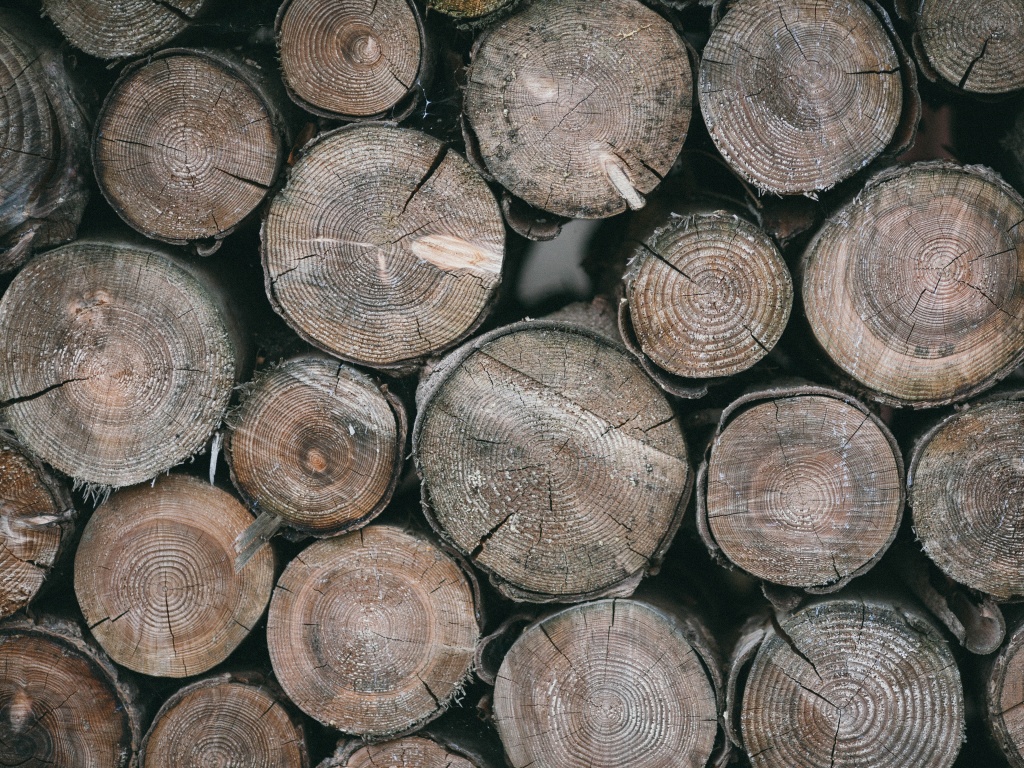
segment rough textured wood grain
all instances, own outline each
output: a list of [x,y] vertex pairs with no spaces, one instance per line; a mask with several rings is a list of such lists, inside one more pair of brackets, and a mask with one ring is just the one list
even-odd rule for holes
[[86,526],[75,559],[75,593],[90,630],[114,661],[132,670],[155,676],[182,677],[203,673],[222,661],[246,638],[267,606],[274,579],[274,555],[267,546],[260,550],[239,573],[234,571],[234,540],[252,523],[252,515],[233,497],[211,485],[185,475],[170,475],[147,484],[117,492],[96,510]]
[[302,728],[278,690],[242,675],[223,674],[190,684],[172,695],[157,713],[142,743],[139,763],[141,768],[205,768],[209,766],[235,766],[249,768],[309,768],[309,757]]
[[233,480],[242,493],[263,511],[279,516],[286,525],[317,536],[336,534],[364,524],[381,512],[390,500],[404,464],[406,420],[403,404],[369,375],[317,352],[292,357],[259,377],[237,412],[231,416],[232,432],[226,444]]
[[625,275],[625,295],[632,329],[643,355],[668,372],[686,378],[706,378],[732,375],[744,370],[763,358],[779,340],[788,320],[793,300],[792,279],[776,245],[762,230],[738,216],[722,211],[669,218],[641,242],[630,243],[630,266]]
[[380,768],[380,766],[395,766],[399,768],[482,768],[465,756],[431,739],[416,735],[378,744],[365,744],[353,741],[339,748],[337,753],[320,764],[317,768]]
[[989,169],[935,161],[882,172],[870,180],[863,192],[829,219],[808,246],[802,260],[804,309],[815,337],[835,365],[870,391],[869,396],[886,404],[925,407],[961,400],[990,386],[1024,361],[1024,245],[1024,199]]
[[597,15],[588,0],[537,0],[486,31],[476,45],[465,94],[465,112],[488,170],[499,182],[531,205],[565,217],[602,218],[644,205],[644,195],[654,189],[673,164],[685,140],[692,109],[692,71],[685,44],[667,21],[635,0],[608,0]]
[[871,568],[892,542],[900,523],[905,498],[903,464],[898,445],[884,424],[863,405],[837,391],[814,387],[792,387],[743,396],[724,411],[707,460],[701,468],[698,495],[698,522],[709,546],[752,575],[776,584],[796,587],[836,589]]
[[1024,768],[1024,651],[1024,623],[1018,623],[1009,636],[1005,644],[993,661],[985,687],[986,703],[986,718],[991,734],[1013,768]]
[[277,18],[277,37],[284,82],[293,100],[309,111],[329,117],[356,118],[380,117],[394,112],[403,103],[418,96],[430,69],[430,53],[417,7],[409,0],[289,0],[281,5]]
[[100,189],[112,207],[127,223],[145,236],[177,244],[201,240],[217,242],[232,232],[263,201],[283,162],[283,119],[269,90],[262,85],[263,75],[240,59],[221,53],[189,49],[167,49],[126,69],[108,94],[98,117],[92,157]]
[[27,606],[39,592],[58,559],[65,549],[74,527],[75,509],[66,485],[0,429],[0,618],[4,618]]
[[661,558],[677,527],[691,490],[692,474],[680,425],[667,400],[623,347],[603,334],[570,321],[548,320],[514,324],[483,335],[446,357],[420,387],[413,441],[414,457],[423,482],[424,509],[432,525],[513,599],[570,601],[603,594],[628,595],[640,579]]
[[754,768],[895,768],[914,765],[923,768],[947,768],[953,764],[964,738],[964,700],[959,671],[943,637],[929,620],[910,607],[873,598],[848,598],[821,601],[777,620],[758,649],[744,689],[741,708],[742,737]]
[[916,444],[910,460],[908,479],[915,531],[927,555],[953,580],[1001,599],[1024,596],[1024,575],[1020,566],[1024,558],[1024,545],[1018,532],[1024,524],[1019,512],[1024,492],[1024,403],[1015,398],[978,404],[944,418]]
[[504,254],[504,227],[494,194],[461,156],[427,134],[390,125],[362,124],[327,133],[309,148],[292,170],[287,185],[274,197],[261,234],[267,293],[276,311],[307,341],[344,360],[376,367],[408,367],[428,355],[450,347],[479,327],[500,283]]
[[82,101],[55,41],[43,36],[25,16],[0,8],[0,274],[21,266],[35,249],[50,247],[72,239],[76,234],[87,200],[89,110]]
[[18,274],[0,302],[0,406],[14,431],[29,449],[59,470],[79,481],[119,487],[150,479],[199,451],[221,419],[242,363],[242,343],[233,338],[226,309],[218,294],[169,254],[146,246],[80,241],[39,256]]
[[457,19],[464,20],[470,20],[479,19],[508,9],[515,6],[521,0],[426,0],[428,8],[435,10]]
[[904,98],[899,59],[885,27],[869,6],[860,0],[741,0],[732,4],[712,33],[702,55],[698,87],[701,110],[715,145],[737,172],[760,189],[782,194],[808,193],[829,188],[858,171],[883,151],[893,138],[900,123]]
[[47,618],[39,621],[13,620],[0,625],[0,764],[7,766],[53,766],[57,768],[131,768],[134,764],[141,734],[137,695],[100,651],[84,640],[78,627],[67,621]]
[[512,647],[498,671],[494,694],[494,718],[512,768],[617,768],[626,764],[643,768],[701,768],[707,764],[718,730],[716,694],[705,665],[709,662],[693,647],[686,624],[674,615],[639,600],[612,599],[567,608],[529,627]]
[[136,56],[164,45],[186,30],[197,16],[214,4],[217,0],[42,0],[43,11],[73,45],[91,55],[104,59],[118,59]]
[[423,534],[388,526],[369,526],[352,533],[314,543],[288,565],[274,592],[267,625],[268,646],[275,674],[290,699],[312,718],[341,731],[375,739],[409,732],[440,715],[467,681],[480,633],[475,586],[461,566]]

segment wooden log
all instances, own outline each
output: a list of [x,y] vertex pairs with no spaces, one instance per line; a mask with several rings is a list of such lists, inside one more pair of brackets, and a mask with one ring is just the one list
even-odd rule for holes
[[993,95],[1012,93],[1024,89],[1024,63],[1019,54],[1024,43],[1024,8],[1010,0],[987,0],[968,2],[964,0],[903,0],[896,3],[896,8],[914,27],[913,48],[922,73],[931,80],[946,83],[970,94]]
[[195,20],[216,4],[217,0],[42,0],[43,13],[50,18],[68,41],[77,48],[93,56],[103,59],[122,59],[137,56],[165,45],[188,29]]
[[714,29],[703,52],[698,81],[700,108],[715,146],[738,173],[760,189],[780,194],[811,193],[829,188],[849,177],[877,156],[891,143],[900,125],[905,97],[900,60],[885,21],[861,0],[797,0],[783,4],[770,0],[742,0],[729,4],[727,12]]
[[512,11],[522,0],[426,0],[427,8],[440,12],[464,23],[471,23],[478,24],[483,23],[499,14]]
[[379,124],[360,124],[333,131],[320,137],[292,168],[287,185],[274,197],[262,229],[262,252],[267,292],[274,308],[303,339],[343,360],[379,368],[410,369],[426,356],[450,347],[474,331],[483,320],[500,283],[505,243],[504,225],[494,195],[463,158],[436,139],[420,132]]
[[941,419],[916,442],[909,458],[908,487],[915,531],[926,553],[946,575],[958,582],[1002,600],[1024,597],[1024,574],[1021,569],[1022,548],[1016,530],[1019,524],[1020,501],[1024,486],[1024,392],[1001,394]]
[[511,767],[561,768],[571,766],[662,768],[681,766],[700,768],[707,764],[718,732],[718,702],[708,666],[715,663],[691,630],[696,618],[681,612],[673,613],[638,600],[607,599],[564,609],[528,627],[512,647],[498,671],[494,693],[494,718]]
[[866,396],[889,405],[922,408],[963,400],[993,385],[1024,361],[1024,283],[1022,279],[1024,199],[993,172],[979,166],[960,166],[946,162],[929,162],[884,171],[873,178],[857,198],[833,214],[808,245],[802,260],[804,309],[813,334],[829,358],[846,374],[868,390]]
[[292,357],[258,377],[238,410],[230,418],[232,429],[225,445],[234,483],[245,499],[263,512],[277,516],[286,526],[317,536],[335,535],[365,524],[386,508],[397,485],[404,463],[407,428],[404,405],[383,384],[357,369],[317,352]]
[[58,560],[66,551],[74,530],[75,509],[66,485],[0,428],[0,618],[4,618],[27,606],[37,596]]
[[148,480],[200,450],[222,418],[236,380],[245,363],[245,345],[216,286],[168,253],[148,246],[96,241],[78,241],[36,258],[18,274],[0,302],[0,408],[18,437],[39,457],[79,482],[118,487]]
[[1024,768],[1024,697],[1024,622],[1020,622],[1012,629],[1006,642],[992,662],[985,684],[985,716],[991,735],[1012,768]]
[[943,636],[924,614],[909,604],[867,596],[860,598],[851,596],[814,602],[791,615],[778,616],[766,629],[743,688],[740,718],[743,742],[754,768],[828,768],[838,766],[948,768],[955,760],[964,737],[964,699],[959,670]]
[[75,238],[88,198],[88,146],[89,106],[77,89],[54,41],[37,32],[29,19],[11,10],[0,9],[0,90],[3,119],[0,131],[0,274],[21,267],[34,250],[54,246]]
[[148,237],[179,245],[204,240],[204,253],[209,253],[260,205],[275,181],[284,158],[285,121],[267,76],[238,57],[221,52],[193,49],[166,49],[126,68],[106,98],[99,114],[93,146],[93,161],[99,186],[109,204],[127,224]]
[[411,0],[345,0],[338,2],[323,0],[288,0],[281,4],[276,23],[277,41],[284,83],[292,99],[303,109],[325,117],[347,119],[388,118],[401,120],[414,108],[431,76],[434,52],[426,37],[419,11]]
[[480,336],[444,358],[417,390],[418,411],[413,434],[414,460],[423,482],[423,507],[429,521],[442,536],[488,574],[501,593],[518,601],[575,601],[603,595],[628,596],[643,576],[657,566],[677,529],[692,487],[692,473],[680,424],[668,401],[619,342],[579,320],[554,318],[513,324]]
[[139,759],[140,768],[156,768],[200,766],[245,766],[249,768],[308,768],[310,761],[301,722],[277,687],[257,675],[225,673],[191,683],[173,694],[158,711],[142,743]]
[[692,111],[692,71],[687,47],[668,21],[635,0],[608,0],[597,15],[587,0],[538,0],[486,30],[475,45],[465,93],[465,113],[489,172],[514,194],[534,206],[568,218],[603,218],[644,206],[645,195],[653,190],[672,166],[685,139]]
[[421,533],[392,526],[373,525],[343,536],[319,541],[302,551],[286,568],[275,589],[268,618],[267,641],[275,674],[287,694],[304,712],[327,726],[374,741],[408,733],[439,716],[459,693],[469,677],[480,631],[479,598],[472,574]]
[[135,688],[101,652],[85,639],[76,625],[66,620],[46,618],[34,623],[24,619],[9,620],[0,625],[0,764],[11,766],[74,766],[78,768],[130,768],[134,766],[141,736],[141,713]]
[[321,762],[318,768],[378,768],[382,766],[400,766],[404,768],[486,768],[490,764],[480,762],[458,748],[418,734],[378,744],[369,744],[355,739],[340,744],[334,755]]
[[701,534],[712,553],[758,578],[780,585],[832,592],[872,568],[893,541],[900,524],[905,499],[903,462],[896,440],[878,417],[854,398],[835,390],[811,386],[780,386],[744,395],[723,411],[706,460],[698,472],[697,519]]
[[168,475],[148,484],[117,492],[94,513],[85,528],[75,559],[74,587],[80,607],[93,635],[116,663],[150,676],[179,677],[201,674],[222,661],[246,638],[267,606],[274,580],[274,555],[268,546],[261,549],[239,573],[234,569],[234,540],[252,523],[252,515],[234,497],[189,475]]

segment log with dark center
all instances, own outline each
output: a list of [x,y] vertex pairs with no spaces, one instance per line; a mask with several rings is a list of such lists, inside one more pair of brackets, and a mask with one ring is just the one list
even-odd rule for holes
[[862,0],[743,0],[732,4],[714,29],[702,55],[698,88],[701,109],[715,145],[736,171],[759,188],[781,194],[808,193],[829,188],[854,174],[883,151],[892,140],[900,123],[904,98],[899,58],[884,24]]
[[19,273],[0,301],[0,408],[19,438],[37,455],[77,481],[120,487],[150,479],[199,451],[221,420],[243,362],[243,341],[232,334],[227,308],[213,284],[170,255],[153,247],[81,240],[38,257]]
[[224,660],[247,637],[267,606],[274,579],[274,555],[268,546],[260,549],[239,573],[235,571],[234,541],[253,521],[252,515],[233,497],[201,480],[183,475],[169,475],[154,482],[117,492],[96,511],[86,526],[75,559],[75,594],[92,633],[115,662],[135,671],[154,676],[181,677],[203,673]]
[[310,716],[333,728],[373,740],[410,732],[442,714],[467,681],[480,634],[476,588],[468,572],[425,535],[391,526],[371,526],[343,536],[318,541],[301,552],[287,567],[275,589],[267,624],[267,641],[275,675],[291,700]]
[[692,72],[687,48],[670,23],[635,0],[607,0],[597,15],[588,0],[542,0],[532,3],[486,31],[475,46],[465,94],[465,113],[489,172],[511,192],[536,207],[567,217],[601,218],[644,206],[644,195],[652,191],[674,163],[686,136],[692,109]]
[[287,185],[273,199],[261,234],[267,293],[275,309],[305,340],[344,360],[381,368],[408,368],[431,354],[450,347],[479,327],[501,281],[506,233],[494,194],[464,159],[440,141],[421,132],[380,124],[362,124],[327,133],[309,147],[290,173]]
[[1024,768],[1024,623],[1018,622],[1017,626],[1011,631],[1005,644],[993,660],[985,686],[986,720],[993,738],[1013,768]]
[[983,167],[932,161],[886,171],[873,178],[859,196],[832,216],[808,245],[802,261],[804,308],[815,338],[837,367],[872,392],[870,396],[886,404],[925,407],[959,401],[988,387],[1011,372],[1024,358],[1024,205],[1021,196],[993,172]]

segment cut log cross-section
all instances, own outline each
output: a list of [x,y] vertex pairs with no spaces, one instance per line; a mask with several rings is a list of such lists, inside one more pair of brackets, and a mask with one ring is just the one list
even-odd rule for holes
[[1024,623],[1019,623],[1010,633],[1006,643],[995,658],[991,666],[985,688],[986,702],[986,719],[992,736],[1013,768],[1024,768]]
[[513,7],[522,0],[426,0],[427,5],[430,9],[438,11],[461,21],[481,20],[488,16]]
[[320,764],[317,768],[380,768],[380,766],[401,766],[401,768],[486,768],[478,765],[466,756],[443,745],[434,740],[417,735],[403,738],[379,744],[364,744],[357,742],[351,742],[339,748],[337,753]]

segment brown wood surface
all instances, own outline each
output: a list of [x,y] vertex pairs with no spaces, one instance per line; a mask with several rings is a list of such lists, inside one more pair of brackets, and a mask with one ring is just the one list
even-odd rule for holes
[[986,720],[995,741],[1013,768],[1024,768],[1024,652],[1024,623],[1019,622],[1011,630],[1006,641],[991,665],[985,687]]

